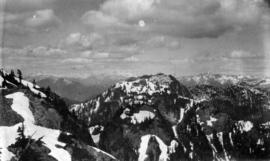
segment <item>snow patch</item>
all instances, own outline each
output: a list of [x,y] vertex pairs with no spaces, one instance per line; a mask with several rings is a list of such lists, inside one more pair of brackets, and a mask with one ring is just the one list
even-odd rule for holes
[[95,147],[94,147],[90,146],[97,151],[97,152],[102,153],[116,160],[116,158],[110,154]]
[[210,120],[207,120],[206,122],[208,126],[212,127],[213,126],[213,122],[216,122],[217,120],[217,119],[211,116],[210,115]]
[[1,87],[4,80],[1,75],[0,78],[0,85]]
[[30,121],[32,123],[36,122],[35,121],[34,117],[30,109],[29,108],[29,102],[28,98],[24,95],[25,94],[21,92],[17,92],[13,94],[11,94],[6,96],[6,98],[13,99],[13,102],[11,106],[12,110],[16,112],[23,117],[24,121]]
[[179,145],[177,141],[176,140],[172,140],[169,147],[169,153],[171,154],[176,152],[176,149]]
[[[100,134],[104,129],[104,127],[99,125],[96,125],[91,127],[90,126],[89,131],[95,144],[97,145],[99,143],[100,139]],[[97,129],[99,131],[97,132],[96,131]],[[95,132],[97,133],[95,134],[94,132]]]
[[253,123],[249,121],[245,121],[241,120],[236,123],[236,127],[241,131],[241,133],[250,131],[253,127]]
[[[57,148],[56,145],[58,145],[64,147],[65,145],[66,144],[58,141],[58,136],[60,135],[61,131],[59,130],[51,129],[35,125],[34,124],[34,117],[32,113],[29,108],[29,99],[21,92],[15,92],[17,93],[11,94],[6,96],[6,98],[11,98],[13,99],[13,103],[11,106],[12,109],[24,118],[25,131],[24,131],[26,136],[32,136],[33,139],[38,139],[42,137],[46,147],[47,147],[51,150],[49,154],[50,155],[55,158],[59,161],[71,161],[71,156],[66,150],[61,148]],[[14,154],[8,151],[8,146],[9,146],[14,143],[15,143],[16,139],[18,136],[17,129],[22,125],[19,123],[11,127],[5,126],[0,126],[0,138],[1,142],[0,143],[1,151],[1,161],[7,161],[11,159]]]
[[130,118],[131,120],[130,122],[133,124],[138,124],[142,123],[146,120],[149,119],[153,119],[155,116],[156,115],[152,112],[144,110],[141,110],[137,113],[135,113],[131,116],[127,115],[126,113],[130,111],[128,108],[127,109],[126,108],[120,116],[121,120],[122,119]]
[[160,153],[159,160],[162,161],[167,161],[169,160],[168,147],[160,138],[155,135],[145,135],[141,137],[141,141],[139,149],[138,148],[139,156],[138,161],[145,161],[145,159],[149,156],[146,153],[148,145],[149,139],[154,136],[157,141],[159,145],[160,151],[161,149],[161,155]]

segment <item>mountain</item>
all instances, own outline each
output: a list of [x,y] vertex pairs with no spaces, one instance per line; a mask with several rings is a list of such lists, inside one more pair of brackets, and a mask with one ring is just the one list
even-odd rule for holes
[[199,81],[192,82],[193,78],[186,81],[178,80],[173,76],[164,74],[146,75],[139,77],[133,77],[116,83],[100,94],[83,102],[67,106],[62,98],[48,88],[44,88],[15,76],[14,74],[1,71],[0,83],[1,87],[0,108],[0,160],[45,161],[80,161],[84,160],[97,161],[111,161],[115,160],[126,161],[177,161],[181,160],[202,161],[229,161],[258,160],[262,161],[270,159],[270,100],[269,79],[261,78],[207,74]]
[[63,97],[68,104],[85,101],[86,100],[94,97],[102,92],[108,88],[113,84],[124,78],[122,77],[117,77],[93,76],[85,78],[70,78],[58,77],[45,75],[39,75],[41,76],[33,77],[27,77],[31,80],[35,79],[37,84],[44,87],[50,86],[51,90]]
[[246,85],[252,87],[260,88],[265,89],[270,89],[270,78],[260,78],[252,76],[235,75],[217,74],[203,73],[201,74],[200,74],[192,76],[183,76],[178,78],[179,81],[184,85],[188,87],[192,87],[198,85],[209,85],[219,87],[231,85],[235,85],[239,84]]
[[131,78],[116,84],[98,96],[83,103],[77,104],[70,106],[70,111],[89,127],[91,135],[96,146],[103,150],[108,152],[117,158],[122,161],[145,161],[147,160],[154,161],[171,160],[169,161],[188,160],[213,160],[217,161],[222,160],[270,160],[270,110],[269,91],[265,90],[259,85],[250,80],[245,83],[244,78],[237,76],[229,77],[220,75],[216,78],[211,78],[215,83],[195,83],[186,87],[171,75],[158,74],[156,75],[146,75],[141,77]]
[[67,107],[63,100],[56,94],[47,89],[43,88],[24,79],[19,75],[17,78],[14,73],[15,72],[7,73],[1,69],[0,84],[0,137],[0,161],[7,161],[74,161],[89,160],[98,161],[102,160],[107,161],[111,161],[116,160],[115,157],[95,147],[94,143],[86,125],[81,122],[69,112]]

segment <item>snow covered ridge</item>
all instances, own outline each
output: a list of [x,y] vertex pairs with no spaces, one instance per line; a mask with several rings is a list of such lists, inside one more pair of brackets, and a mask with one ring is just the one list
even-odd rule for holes
[[[28,81],[22,79],[21,82],[21,83],[24,87],[28,87],[30,90],[32,92],[37,95],[39,95],[43,98],[44,98],[48,97],[41,91],[40,92],[40,87],[38,85],[34,85],[34,84]],[[2,69],[0,71],[0,87],[2,87],[4,81],[6,81],[6,83],[15,87],[18,86],[13,83],[12,83],[8,80],[7,79],[9,74]],[[12,79],[18,82],[19,84],[20,80],[20,79],[14,75]]]
[[[12,110],[13,110],[23,117],[24,121],[25,128],[25,132],[24,130],[26,136],[32,136],[33,139],[38,139],[42,137],[44,137],[42,139],[44,142],[46,147],[47,147],[51,150],[49,154],[50,155],[55,158],[59,161],[71,161],[71,156],[68,151],[62,148],[56,147],[56,145],[63,147],[65,146],[65,143],[59,142],[58,139],[59,134],[60,135],[61,131],[59,130],[51,129],[35,125],[34,123],[35,123],[34,117],[30,109],[29,108],[29,99],[21,92],[17,92],[6,96],[6,98],[10,98],[13,99],[13,103],[11,106]],[[21,123],[17,124],[9,127],[10,126],[0,126],[0,141],[1,139],[0,145],[3,149],[0,150],[1,152],[1,161],[9,161],[14,155],[13,153],[9,152],[7,148],[12,144],[16,142],[16,138],[18,137],[17,130],[21,125]]]
[[158,74],[160,75],[156,75],[144,78],[140,78],[135,80],[128,81],[124,81],[116,84],[115,87],[116,88],[121,88],[125,93],[129,94],[133,93],[140,94],[147,94],[151,96],[152,95],[155,93],[160,93],[165,92],[169,94],[171,94],[172,91],[170,91],[170,85],[173,81],[170,77],[163,74]]
[[[44,98],[47,97],[44,93],[37,89],[41,88],[37,85],[34,86],[33,83],[30,82],[25,80],[21,80],[23,81],[21,82],[25,87],[29,87],[29,88],[33,93],[37,95],[40,94],[40,96]],[[15,77],[15,78],[19,83],[19,78]]]
[[155,75],[148,75],[140,77],[132,78],[128,79],[128,80],[117,83],[99,96],[84,103],[71,105],[69,109],[71,112],[75,112],[76,116],[86,115],[87,112],[89,116],[97,113],[103,109],[99,108],[104,106],[104,104],[109,104],[113,103],[118,102],[119,105],[127,105],[131,106],[136,105],[153,105],[153,100],[158,96],[165,95],[175,97],[175,101],[182,98],[176,96],[182,96],[188,99],[190,95],[188,91],[185,86],[181,86],[181,84],[173,77],[169,75],[161,74]]

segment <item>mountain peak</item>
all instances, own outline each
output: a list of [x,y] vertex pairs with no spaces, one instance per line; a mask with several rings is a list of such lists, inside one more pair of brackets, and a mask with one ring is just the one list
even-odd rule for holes
[[114,87],[114,88],[118,88],[122,90],[128,95],[132,94],[131,93],[151,95],[156,94],[165,94],[163,93],[172,94],[182,94],[180,95],[189,97],[190,96],[188,92],[185,88],[185,87],[180,84],[173,76],[164,74],[162,73],[158,73],[160,74],[152,75],[145,75],[140,77],[130,78],[124,81],[117,83]]

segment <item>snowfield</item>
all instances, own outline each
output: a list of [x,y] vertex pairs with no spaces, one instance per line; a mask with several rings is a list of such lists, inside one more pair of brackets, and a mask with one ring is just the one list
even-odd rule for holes
[[[16,112],[23,117],[24,121],[25,129],[25,135],[28,136],[32,136],[33,139],[39,139],[41,136],[44,142],[46,147],[47,147],[52,151],[48,154],[55,158],[59,161],[71,161],[71,155],[65,150],[61,148],[57,148],[56,145],[58,145],[64,147],[65,145],[66,144],[58,141],[58,137],[61,131],[47,128],[35,125],[34,124],[35,122],[34,117],[30,109],[29,108],[29,99],[21,92],[17,92],[6,96],[6,98],[10,98],[13,99],[13,103],[10,107]],[[9,161],[14,155],[14,154],[8,151],[7,147],[14,143],[15,143],[17,136],[18,138],[17,129],[21,126],[21,122],[17,124],[9,127],[7,126],[0,126],[0,140],[1,153],[0,157],[1,156],[0,160],[3,161]]]
[[159,161],[169,161],[169,155],[175,152],[175,149],[179,146],[177,141],[173,140],[171,141],[170,146],[167,146],[158,136],[154,135],[152,135],[148,134],[141,137],[141,141],[139,149],[138,148],[139,156],[138,161],[146,161],[144,160],[148,158],[148,155],[146,153],[148,146],[149,141],[151,137],[155,137],[156,141],[158,142],[161,153],[159,157]]
[[141,110],[137,113],[135,113],[131,116],[126,115],[125,112],[128,109],[125,109],[123,113],[120,116],[121,120],[122,119],[130,118],[131,120],[130,122],[133,124],[138,124],[142,123],[146,120],[149,119],[153,119],[155,116],[156,115],[152,112],[144,110]]
[[11,94],[6,96],[6,98],[13,99],[13,104],[11,106],[12,110],[16,112],[23,117],[25,122],[28,121],[32,123],[34,123],[35,122],[34,117],[32,113],[29,108],[29,102],[28,98],[24,96],[24,93],[18,92],[17,93]]

